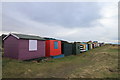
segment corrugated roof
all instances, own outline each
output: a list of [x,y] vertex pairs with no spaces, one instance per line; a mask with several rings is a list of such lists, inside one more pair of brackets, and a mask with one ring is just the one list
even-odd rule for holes
[[27,39],[40,40],[45,40],[45,39],[39,36],[35,36],[31,35],[19,34],[13,33],[11,34],[15,35],[21,39]]

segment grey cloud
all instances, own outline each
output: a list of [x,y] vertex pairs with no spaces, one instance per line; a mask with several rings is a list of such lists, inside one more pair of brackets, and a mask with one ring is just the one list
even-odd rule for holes
[[[102,3],[93,3],[92,2],[86,3],[81,2],[81,3],[39,3],[33,3],[35,2],[29,3],[24,3],[26,2],[21,3],[17,3],[11,2],[13,3],[3,3],[2,6],[3,11],[2,20],[3,31],[8,32],[19,32],[27,34],[33,34],[42,36],[53,37],[70,41],[81,41],[96,40],[103,41],[101,40],[107,41],[112,40],[116,40],[117,37],[116,36],[117,32],[116,31],[117,28],[116,23],[109,22],[112,24],[104,23],[104,19],[107,19],[102,15],[99,13],[104,11],[101,10],[107,7],[110,8],[108,7],[112,5],[106,5],[106,3],[105,2],[104,7]],[[108,19],[112,20],[115,18],[111,17]],[[102,23],[98,21],[102,19]],[[109,10],[108,13],[109,15]],[[92,23],[93,21],[93,25]]]
[[98,3],[91,3],[77,2],[79,3],[75,2],[76,3],[72,2],[73,3],[69,2],[63,3],[62,2],[58,3],[52,2],[54,3],[50,2],[43,2],[35,3],[37,2],[31,3],[27,3],[23,2],[25,3],[7,3],[7,6],[3,6],[4,9],[8,8],[10,10],[16,10],[22,12],[20,13],[24,13],[24,15],[29,16],[29,18],[35,21],[40,22],[47,24],[52,24],[59,25],[67,27],[87,27],[94,26],[90,23],[93,21],[95,21],[95,20],[100,18],[101,17],[99,13],[99,11],[100,7],[96,4]]

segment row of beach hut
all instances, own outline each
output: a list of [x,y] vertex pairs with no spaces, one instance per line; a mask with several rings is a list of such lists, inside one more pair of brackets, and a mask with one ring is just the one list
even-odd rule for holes
[[70,43],[66,41],[54,39],[55,38],[50,38],[37,36],[21,34],[10,33],[10,34],[3,38],[4,52],[4,57],[5,57],[21,60],[26,60],[39,58],[43,57],[47,57],[58,58],[66,56],[79,54],[81,53],[97,47],[102,46],[105,44],[103,43],[98,43],[97,41],[91,42],[93,41],[85,42],[78,42]]

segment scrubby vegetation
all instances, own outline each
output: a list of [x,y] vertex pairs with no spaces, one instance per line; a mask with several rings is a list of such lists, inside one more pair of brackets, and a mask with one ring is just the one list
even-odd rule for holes
[[73,55],[62,58],[56,59],[48,59],[42,60],[38,62],[39,61],[20,61],[12,59],[4,58],[3,59],[2,65],[3,69],[3,78],[118,78],[118,71],[119,73],[118,64],[118,50],[119,50],[117,45],[106,45],[104,46],[90,50],[90,51],[82,53],[78,55]]

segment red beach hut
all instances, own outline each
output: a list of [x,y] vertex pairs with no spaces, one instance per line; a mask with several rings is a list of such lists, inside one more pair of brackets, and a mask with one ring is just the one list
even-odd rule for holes
[[[54,58],[64,57],[64,55],[62,55],[61,50],[61,41],[51,38],[43,38],[46,39],[46,57],[53,57]],[[55,57],[55,56],[56,56],[57,57]]]

